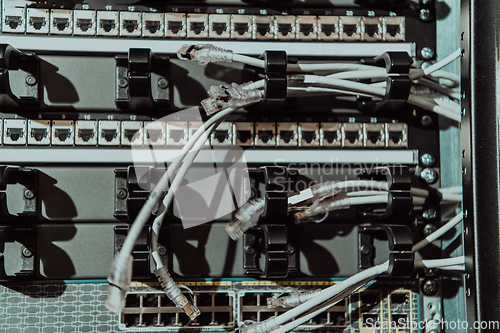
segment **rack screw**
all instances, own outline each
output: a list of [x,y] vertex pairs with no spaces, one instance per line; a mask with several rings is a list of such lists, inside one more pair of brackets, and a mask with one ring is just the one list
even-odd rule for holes
[[167,251],[165,247],[163,246],[159,246],[158,248],[158,252],[160,256],[163,256],[167,254]]
[[35,197],[34,193],[30,190],[28,189],[24,191],[24,197],[29,200],[33,199]]
[[432,118],[428,115],[424,115],[421,120],[422,125],[426,127],[429,127],[432,123]]
[[435,170],[431,168],[426,168],[421,171],[420,176],[426,183],[430,184],[434,183],[437,179],[437,174]]
[[424,226],[423,233],[426,237],[433,233],[433,232],[437,230],[436,226],[433,224],[428,224]]
[[126,189],[122,188],[120,188],[117,192],[117,197],[120,199],[126,199],[128,193]]
[[426,8],[422,8],[421,10],[420,8],[419,16],[421,20],[426,21],[430,20],[432,17],[431,12],[430,10]]
[[435,54],[433,50],[429,47],[426,46],[421,49],[421,54],[423,59],[428,60],[430,60],[434,58]]
[[431,166],[435,163],[435,159],[431,154],[427,153],[426,153],[421,156],[421,161],[423,165],[427,166]]
[[254,248],[250,246],[246,246],[245,248],[245,252],[248,254],[253,254],[255,253],[255,249]]
[[30,86],[34,86],[37,82],[36,78],[34,76],[30,75],[28,75],[25,80],[26,84]]
[[425,219],[433,219],[437,217],[437,213],[436,209],[432,208],[430,208],[423,211],[422,217]]
[[428,296],[432,296],[436,294],[438,290],[439,286],[437,281],[434,279],[428,279],[424,281],[422,285],[422,292]]
[[120,78],[118,82],[118,86],[121,88],[124,88],[128,86],[128,80],[125,78]]
[[33,257],[33,254],[29,248],[23,246],[22,251],[22,255],[27,258],[31,257],[32,255]]
[[360,250],[362,254],[366,255],[371,253],[371,251],[369,247],[365,245],[364,245],[362,246],[361,246]]
[[162,78],[160,78],[157,83],[159,88],[162,89],[166,89],[168,86],[168,81],[166,79]]

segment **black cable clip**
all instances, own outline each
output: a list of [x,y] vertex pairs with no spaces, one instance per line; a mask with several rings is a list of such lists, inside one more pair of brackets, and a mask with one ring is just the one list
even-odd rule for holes
[[171,93],[169,74],[170,70],[168,57],[156,55],[149,49],[138,49],[130,48],[128,55],[118,55],[115,57],[116,61],[115,80],[115,102],[118,107],[138,111],[145,110],[149,110],[160,107],[165,108],[169,107],[169,101]]
[[260,170],[264,177],[264,184],[265,208],[262,217],[282,217],[287,215],[288,209],[288,171],[286,167],[276,166],[268,166],[266,167],[261,167]]
[[[16,166],[0,165],[0,221],[11,221],[17,219],[33,218],[37,216],[39,204],[37,199],[38,197],[39,171],[35,169]],[[24,207],[22,211],[16,215],[10,213],[8,209],[7,200],[7,184],[19,184],[24,185],[23,193]]]
[[[243,235],[244,257],[244,269],[247,276],[267,278],[285,278],[290,274],[297,272],[297,254],[289,244],[288,231],[286,225],[280,224],[265,224],[249,230]],[[259,266],[259,259],[260,255],[265,257],[263,270]],[[257,251],[263,247],[263,254]]]
[[[144,226],[134,246],[132,253],[133,263],[132,278],[137,279],[141,279],[150,278],[151,274],[150,264],[150,252],[149,248],[150,232],[150,226]],[[114,229],[114,253],[115,257],[119,253],[128,234],[129,228],[128,226],[116,226]]]
[[[22,52],[7,44],[0,44],[0,100],[2,107],[6,100],[5,106],[38,106],[40,101],[41,78],[40,77],[40,59],[35,53],[29,52]],[[9,78],[12,73],[17,78],[22,77],[24,82],[20,85],[16,85],[16,87],[12,87]],[[5,100],[1,98],[3,96],[7,96]]]
[[371,98],[363,97],[358,97],[358,105],[357,109],[362,112],[373,113],[380,111],[393,111],[398,109],[406,103],[410,95],[410,91],[412,83],[409,77],[409,73],[412,62],[410,55],[406,52],[387,52],[374,58],[364,58],[359,61],[363,64],[381,67],[385,67],[388,73],[386,91],[385,95],[380,101],[375,101]]
[[413,201],[410,192],[412,185],[412,177],[409,168],[405,166],[398,166],[394,167],[376,167],[363,170],[359,177],[361,179],[369,180],[386,181],[388,185],[388,201],[385,209],[382,213],[371,210],[365,210],[361,211],[362,216],[370,218],[382,219],[390,217],[393,218],[404,218],[411,215],[413,207]]
[[282,109],[287,93],[287,67],[288,59],[286,51],[265,51],[259,58],[264,60],[265,65],[264,70],[265,83],[264,90],[264,97],[258,108],[267,109]]
[[148,199],[154,184],[156,184],[162,174],[162,170],[154,168],[150,166],[130,166],[126,169],[115,169],[115,185],[114,208],[114,217],[124,221],[133,221],[137,216],[140,210]]
[[373,239],[384,234],[387,239],[389,248],[389,268],[386,274],[381,275],[385,276],[407,278],[413,274],[414,268],[414,259],[413,254],[409,252],[413,246],[413,235],[410,228],[404,225],[372,225],[368,226],[359,226],[358,231],[359,250],[358,253],[358,264],[360,269],[363,270],[374,266],[375,250],[373,243]]

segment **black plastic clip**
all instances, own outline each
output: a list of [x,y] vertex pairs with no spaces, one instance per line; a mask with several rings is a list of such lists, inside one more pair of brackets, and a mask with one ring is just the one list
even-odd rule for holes
[[114,216],[119,219],[126,221],[133,221],[147,200],[151,192],[152,184],[155,184],[161,176],[162,171],[148,166],[130,166],[126,169],[115,169],[115,186],[114,209]]
[[[296,258],[295,252],[290,250],[288,236],[288,231],[286,226],[281,224],[277,225],[270,224],[266,225],[265,224],[247,231],[243,236],[244,256],[244,268],[247,276],[251,276],[267,278],[286,278],[289,274],[297,271]],[[259,267],[259,256],[258,249],[262,247],[262,242],[264,247],[265,265],[263,271]]]
[[[11,107],[20,106],[35,106],[39,105],[40,93],[40,59],[34,52],[22,52],[7,44],[0,44],[0,96],[7,95],[7,101],[6,105]],[[23,82],[23,84],[12,87],[9,83],[14,80],[17,82]],[[0,98],[3,106],[4,101]]]
[[118,107],[138,111],[145,109],[148,110],[154,109],[159,107],[166,108],[170,106],[169,101],[171,94],[169,74],[170,70],[168,57],[156,55],[149,49],[129,49],[128,56],[124,55],[116,55],[115,90],[116,92],[115,101]]
[[410,192],[412,185],[412,178],[409,168],[405,166],[399,166],[395,167],[379,167],[363,170],[359,177],[361,179],[384,181],[386,181],[388,185],[388,201],[385,209],[382,213],[364,210],[360,213],[365,217],[382,219],[390,217],[395,218],[403,218],[411,215],[413,207],[413,200]]
[[405,104],[409,97],[412,83],[408,75],[411,67],[412,60],[407,52],[387,52],[374,58],[365,59],[361,59],[360,63],[364,64],[377,66],[386,68],[388,74],[386,92],[385,96],[380,101],[375,101],[370,98],[360,97],[358,100],[358,110],[367,113],[374,113],[381,110],[385,112],[397,110]]
[[0,226],[0,280],[5,279],[15,279],[17,280],[24,277],[33,279],[32,278],[35,274],[38,259],[37,256],[37,227],[28,227]]
[[[37,169],[28,168],[17,166],[12,166],[2,165],[0,168],[0,220],[5,221],[11,221],[20,218],[36,217],[38,204],[37,198],[38,196],[38,176],[39,174]],[[5,192],[7,188],[7,184],[19,184],[24,185],[23,193],[24,207],[23,211],[16,215],[11,214],[8,210],[7,201],[7,193]]]
[[[136,279],[145,278],[149,278],[151,274],[150,261],[150,254],[149,245],[150,233],[149,226],[145,226],[142,230],[136,242],[132,252],[133,261],[133,265],[132,278]],[[127,236],[129,228],[128,226],[116,226],[114,229],[114,252],[115,256],[119,253]]]
[[276,166],[261,167],[260,170],[264,176],[265,208],[262,217],[282,217],[287,215],[288,209],[288,171],[286,167]]
[[389,269],[385,275],[392,277],[409,277],[413,274],[414,266],[414,258],[412,253],[409,253],[413,246],[413,235],[409,226],[399,225],[373,225],[371,226],[359,226],[359,242],[358,263],[360,269],[366,269],[372,267],[374,263],[375,252],[373,244],[373,238],[379,234],[384,232],[387,239],[390,252],[389,257]]
[[260,103],[259,108],[266,109],[281,109],[285,101],[287,93],[287,66],[288,60],[286,51],[265,51],[259,58],[263,59],[265,64],[264,71],[265,81],[263,101]]

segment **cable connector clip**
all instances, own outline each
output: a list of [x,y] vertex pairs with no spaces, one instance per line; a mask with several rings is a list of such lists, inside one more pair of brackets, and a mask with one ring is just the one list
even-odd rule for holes
[[295,307],[317,296],[321,293],[321,290],[316,290],[304,292],[300,292],[294,288],[288,288],[292,295],[280,297],[284,294],[279,294],[275,296],[271,297],[267,299],[267,304],[268,308],[274,308],[280,306],[286,308]]
[[264,198],[259,198],[257,199],[248,201],[248,202],[238,209],[233,220],[227,224],[225,228],[227,232],[232,239],[236,241],[249,229],[255,226],[258,222],[265,209],[265,202]]
[[246,321],[245,321],[243,325],[239,327],[239,331],[242,333],[268,333],[273,331],[277,329],[279,326],[276,322],[276,317],[274,316],[260,322]]
[[199,316],[200,312],[198,308],[187,299],[181,291],[178,285],[176,285],[168,271],[164,266],[154,271],[164,291],[167,296],[176,306],[184,311],[188,316],[192,320]]
[[132,276],[132,269],[133,257],[130,255],[128,259],[125,261],[125,265],[117,265],[120,261],[116,260],[120,257],[116,256],[111,266],[110,271],[108,277],[109,284],[108,289],[108,293],[106,301],[106,307],[113,312],[118,313],[125,307],[125,295],[129,288],[131,282]]
[[211,86],[208,92],[210,97],[203,100],[201,103],[207,115],[210,116],[217,112],[229,107],[236,109],[244,106],[258,102],[262,100],[262,94],[252,81],[239,85],[233,82],[231,86]]
[[205,65],[212,62],[233,62],[233,51],[225,49],[215,46],[211,44],[204,44],[190,45],[184,44],[177,52],[178,59],[185,60],[197,61],[201,65]]

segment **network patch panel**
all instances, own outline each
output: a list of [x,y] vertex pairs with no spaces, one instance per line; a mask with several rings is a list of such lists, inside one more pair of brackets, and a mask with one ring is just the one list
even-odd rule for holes
[[[273,147],[289,148],[294,147],[305,147],[316,148],[323,147],[408,148],[407,124],[401,123],[304,123],[282,122],[275,123],[257,122],[223,122],[212,135],[210,142],[215,146],[227,146],[236,145],[240,146]],[[140,146],[144,145],[167,146],[184,146],[190,136],[200,127],[200,122],[174,121],[170,122],[111,121],[103,120],[98,121],[88,120],[67,121],[61,120],[28,120],[28,129],[26,125],[26,120],[18,119],[4,119],[3,137],[4,145],[48,145],[122,146]]]
[[[341,281],[267,281],[211,282],[203,286],[203,282],[177,282],[186,285],[193,291],[192,297],[194,302],[206,315],[191,322],[187,321],[180,312],[166,296],[156,290],[158,283],[133,283],[131,291],[127,295],[125,307],[120,316],[120,329],[130,331],[149,327],[159,331],[207,330],[214,331],[230,331],[248,321],[262,321],[281,314],[291,309],[270,305],[269,300],[278,295],[289,292],[292,287],[298,292],[304,292],[322,289],[339,283]],[[340,332],[366,332],[370,323],[379,324],[384,320],[396,325],[409,327],[418,321],[418,294],[410,288],[378,285],[362,290],[339,302],[322,314],[316,316],[297,328],[298,331],[319,329]],[[399,332],[412,332],[399,327]]]
[[313,41],[365,41],[369,42],[386,41],[405,41],[405,16],[362,16],[264,15],[218,14],[138,12],[134,11],[80,10],[21,8],[5,8],[3,12],[3,33],[18,33],[64,35],[76,35],[112,37],[175,38],[254,40]]
[[[403,278],[389,272],[348,288],[351,295],[292,329],[297,332],[418,333],[408,329],[372,330],[368,323],[396,322],[410,324],[451,315],[440,308],[447,302],[460,303],[465,296],[462,285],[450,291],[449,272],[420,269],[420,259],[447,257],[445,245],[449,238],[409,255],[409,250],[457,213],[461,194],[446,178],[456,173],[448,164],[447,139],[439,136],[441,127],[453,133],[456,121],[451,124],[436,113],[446,107],[459,117],[457,91],[429,75],[413,80],[404,70],[416,75],[449,54],[436,43],[436,26],[448,18],[433,1],[400,1],[411,6],[374,8],[360,0],[302,1],[228,1],[41,1],[1,0],[0,42],[20,50],[33,68],[6,68],[12,91],[0,90],[0,221],[0,271],[1,284],[21,281],[22,287],[0,288],[0,306],[8,316],[0,316],[0,326],[11,332],[27,329],[86,331],[250,332],[267,319],[282,316],[298,306],[277,306],[286,297],[347,284],[343,282],[398,255],[408,259]],[[150,194],[165,168],[206,124],[222,113],[208,115],[199,104],[208,95],[225,106],[237,100],[238,110],[223,118],[204,144],[206,148],[191,162],[185,158],[170,180],[167,192]],[[42,316],[31,307],[14,320],[16,293],[27,293],[44,280],[62,285],[58,294],[48,293],[63,310],[77,304],[62,329],[59,318],[53,321],[43,292],[28,301],[43,309]],[[422,99],[435,107],[416,106],[408,96],[394,96],[385,81],[437,87],[455,101],[440,105],[440,100]],[[216,61],[204,65],[178,58],[176,53],[183,44],[208,44],[232,51],[232,63]],[[190,228],[182,213],[188,210],[203,216],[221,195],[211,190],[231,191],[232,197],[218,205],[221,215],[209,222]],[[140,233],[131,252],[133,270],[122,282],[112,266],[136,231]],[[228,159],[231,146],[244,148],[247,175],[240,186]],[[337,82],[293,82],[294,86],[284,78],[300,73],[324,78],[338,74]],[[79,283],[66,289],[76,290],[98,308],[90,313],[65,291],[69,279]],[[381,61],[400,56],[403,63],[400,75],[386,75]],[[228,92],[239,83],[266,80],[253,94]],[[198,105],[201,116],[188,118],[182,111]],[[158,229],[150,224],[163,211],[164,224]],[[327,197],[317,195],[316,189],[336,185],[328,189]],[[250,195],[250,201],[239,202],[237,191]],[[229,231],[235,224],[241,227],[240,239]],[[225,86],[219,96],[212,96],[212,87]],[[161,264],[171,273],[157,279]],[[158,202],[148,205],[157,197],[168,206],[164,212]],[[402,233],[406,249],[396,252]],[[183,296],[193,307],[179,306]],[[239,102],[254,94],[251,105]],[[105,299],[107,287],[116,298]],[[180,177],[179,192],[171,193]],[[229,184],[215,183],[215,179],[227,179]],[[270,59],[276,59],[279,65],[265,64]],[[453,272],[456,282],[463,276]],[[291,320],[297,321],[308,309]],[[184,190],[189,200],[181,199]]]

